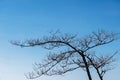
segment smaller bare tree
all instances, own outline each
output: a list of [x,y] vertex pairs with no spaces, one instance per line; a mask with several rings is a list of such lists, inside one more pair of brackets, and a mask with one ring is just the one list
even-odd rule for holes
[[115,55],[120,51],[117,51],[111,55],[97,56],[96,57],[95,53],[93,54],[94,53],[87,55],[86,56],[89,62],[90,66],[92,66],[96,71],[100,79],[101,80],[103,80],[103,77],[105,73],[112,69],[113,69],[112,64],[113,63],[115,62],[115,58],[114,60]]

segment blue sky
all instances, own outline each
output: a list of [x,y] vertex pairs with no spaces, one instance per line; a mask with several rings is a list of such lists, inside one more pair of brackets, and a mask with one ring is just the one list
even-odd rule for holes
[[[45,33],[46,35],[48,31],[60,29],[62,32],[69,33],[78,33],[83,36],[90,33],[90,32],[95,31],[99,29],[104,29],[110,31],[116,32],[120,32],[120,0],[0,0],[0,80],[27,80],[23,74],[32,70],[32,64],[37,61],[41,61],[45,56],[46,50],[39,48],[41,47],[27,48],[22,48],[14,46],[9,43],[10,40],[22,40],[34,38],[37,38],[44,35]],[[57,80],[55,79],[62,80],[74,80],[72,79],[80,80],[81,78],[84,80],[83,76],[85,76],[86,77],[81,70],[79,71],[75,71],[71,73],[66,74],[64,77],[58,76],[49,77],[45,76],[40,78],[42,80],[47,80],[45,79],[53,80]],[[108,72],[105,77],[105,80],[118,80],[120,79],[119,75],[120,69],[120,65],[118,64],[117,63],[118,67],[112,71]],[[106,47],[107,50],[111,50],[110,52],[114,51],[120,47],[119,45],[120,45],[119,41],[113,43],[111,48],[111,46]]]

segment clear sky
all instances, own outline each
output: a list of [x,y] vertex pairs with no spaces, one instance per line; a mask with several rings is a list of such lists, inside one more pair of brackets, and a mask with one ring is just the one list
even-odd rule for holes
[[[32,64],[37,61],[42,61],[40,60],[44,58],[47,51],[39,47],[29,48],[22,48],[14,46],[9,43],[10,40],[22,40],[34,38],[37,38],[44,35],[45,33],[46,35],[48,31],[60,29],[62,32],[71,33],[78,33],[83,36],[90,33],[90,32],[95,31],[99,29],[104,29],[110,31],[116,32],[120,32],[120,0],[0,0],[0,80],[27,80],[24,75],[24,73],[31,71],[32,71]],[[50,77],[44,76],[38,79],[43,80],[87,80],[85,73],[80,70],[78,70],[67,74],[63,76],[56,76]],[[108,72],[105,77],[105,80],[119,80],[120,78],[119,74],[120,70],[120,64],[116,64],[116,69]],[[113,46],[107,46],[106,50],[107,49],[110,52],[115,51],[115,50],[120,48],[120,41],[118,41],[111,45]],[[120,62],[118,59],[118,63]]]

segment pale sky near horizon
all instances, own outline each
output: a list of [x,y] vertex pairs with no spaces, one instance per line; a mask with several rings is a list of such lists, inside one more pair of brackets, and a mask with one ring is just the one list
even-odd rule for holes
[[[99,29],[105,29],[105,30],[114,32],[119,33],[120,31],[120,0],[0,0],[0,80],[29,80],[24,76],[24,72],[25,73],[32,71],[32,66],[34,62],[38,62],[45,57],[46,53],[48,53],[48,52],[40,47],[25,48],[21,48],[10,44],[9,40],[24,40],[33,38],[37,38],[41,36],[47,35],[48,31],[60,29],[61,32],[68,33],[77,33],[81,35],[79,36],[83,36],[88,34],[93,31],[95,31]],[[50,77],[46,76],[43,76],[35,80],[84,80],[88,80],[85,72],[80,69],[73,72],[71,72],[62,76],[54,76]],[[120,55],[117,56],[118,60],[114,70],[108,72],[105,76],[105,80],[119,80],[120,78],[119,74],[120,72],[120,58],[119,60]],[[106,47],[102,47],[107,50],[106,51],[110,52],[114,52],[115,50],[120,49],[120,40],[117,40],[117,41]],[[96,76],[95,75],[94,80],[95,80]]]

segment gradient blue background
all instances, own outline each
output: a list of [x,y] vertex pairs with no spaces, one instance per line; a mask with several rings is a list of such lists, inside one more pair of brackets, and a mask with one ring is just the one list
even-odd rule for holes
[[[95,31],[99,29],[104,29],[110,31],[116,32],[120,33],[120,0],[0,0],[0,80],[27,80],[25,76],[24,77],[24,73],[31,71],[32,71],[32,64],[35,62],[41,61],[45,56],[48,51],[44,50],[39,47],[26,48],[22,48],[14,46],[9,43],[10,40],[24,40],[33,38],[37,38],[44,35],[47,35],[48,31],[60,29],[62,31],[60,32],[71,33],[77,33],[81,36],[87,35],[88,34],[93,31]],[[45,80],[87,80],[87,76],[86,76],[85,72],[80,69],[70,73],[68,73],[62,76],[51,76],[53,77],[43,76],[37,80]],[[113,70],[108,72],[105,76],[105,80],[119,80],[120,78],[119,74],[120,72],[120,63],[119,65],[120,60],[119,59],[120,55],[117,56],[118,60],[116,64],[113,66],[117,67]],[[105,47],[98,50],[100,52],[102,49],[106,51],[105,53],[110,52],[112,53],[116,50],[120,49],[120,40],[117,40],[117,41]],[[94,79],[94,80],[98,80],[96,75],[95,74]]]

